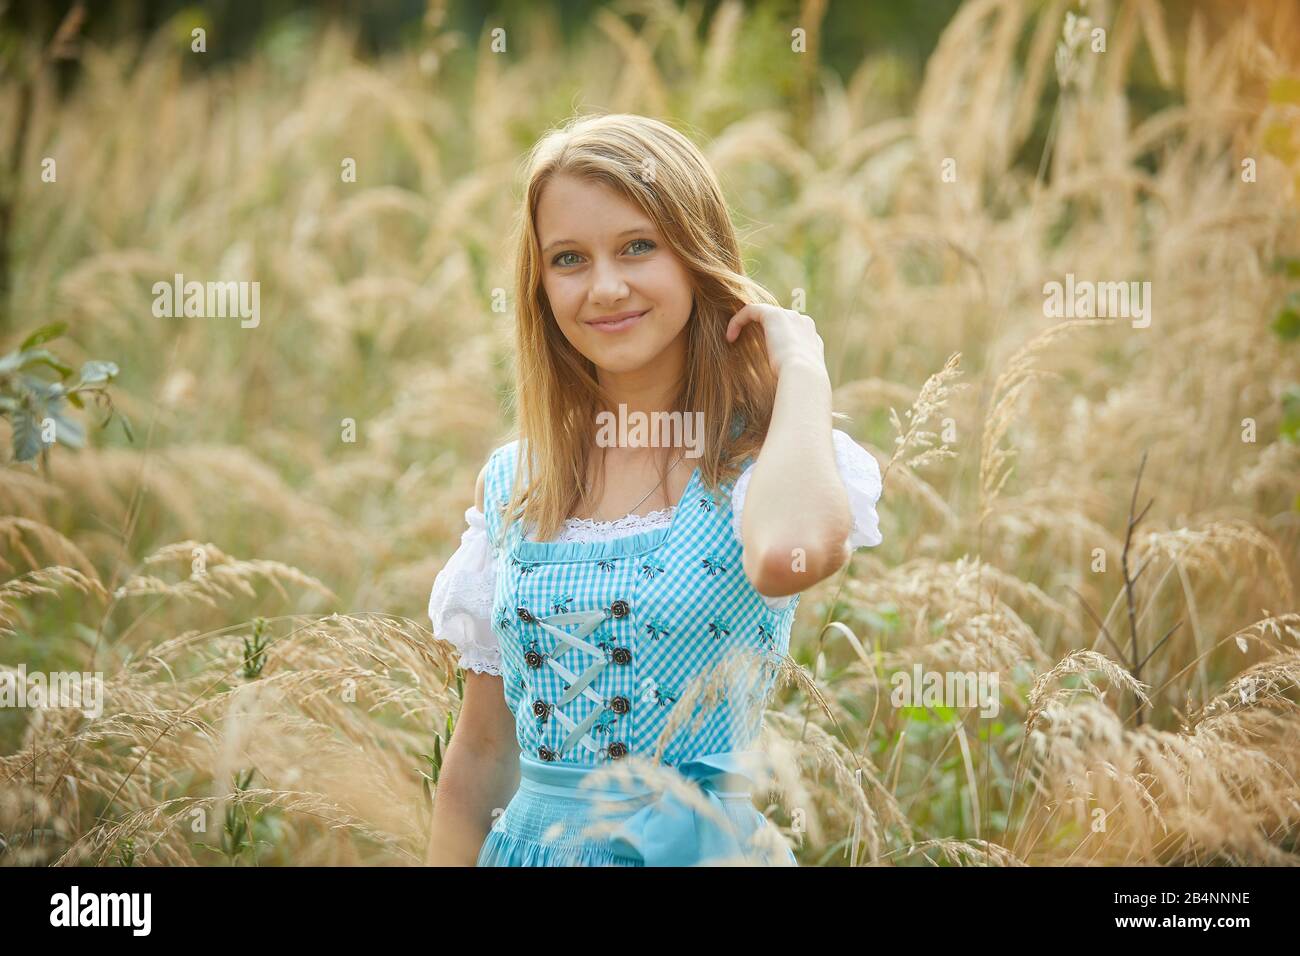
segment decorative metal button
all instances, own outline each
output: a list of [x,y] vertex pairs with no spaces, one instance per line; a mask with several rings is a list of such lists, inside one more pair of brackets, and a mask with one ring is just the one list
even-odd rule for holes
[[608,755],[611,759],[619,759],[627,754],[627,749],[625,744],[621,742],[615,742],[610,744],[607,751]]
[[538,754],[541,759],[547,761],[554,761],[556,758],[556,754],[546,746],[541,746],[538,750]]
[[615,647],[612,653],[612,659],[615,664],[624,665],[630,663],[632,656],[631,652],[628,648],[622,647]]
[[542,666],[543,661],[543,657],[538,651],[530,650],[524,654],[524,659],[527,666],[534,669]]
[[531,612],[525,607],[516,607],[516,613],[520,619],[527,623],[531,623],[535,621],[535,619]]
[[544,701],[540,699],[534,701],[533,706],[533,713],[539,718],[545,719],[549,711],[548,704]]
[[613,602],[610,609],[614,617],[619,618],[625,617],[629,612],[629,604],[624,600],[620,599]]
[[616,713],[621,715],[627,713],[630,708],[629,700],[622,696],[616,696],[610,703],[610,708]]

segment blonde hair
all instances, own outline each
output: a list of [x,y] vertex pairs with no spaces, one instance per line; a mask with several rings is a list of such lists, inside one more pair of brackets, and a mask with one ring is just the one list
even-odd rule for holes
[[[614,406],[597,378],[594,364],[570,345],[553,316],[542,285],[543,264],[535,219],[541,191],[553,177],[563,174],[606,186],[644,211],[691,276],[695,304],[687,323],[686,367],[674,410],[704,413],[703,451],[698,463],[702,480],[716,496],[720,482],[736,475],[742,462],[760,449],[770,423],[776,388],[761,329],[745,327],[735,343],[724,340],[728,320],[747,303],[780,304],[768,291],[744,274],[738,241],[717,178],[704,156],[688,138],[661,121],[633,114],[601,114],[575,117],[544,135],[529,152],[524,165],[524,193],[513,241],[517,242],[515,376],[519,454],[503,527],[520,518],[537,528],[538,540],[549,540],[583,501],[598,412]],[[738,434],[732,436],[733,416],[739,416]]]

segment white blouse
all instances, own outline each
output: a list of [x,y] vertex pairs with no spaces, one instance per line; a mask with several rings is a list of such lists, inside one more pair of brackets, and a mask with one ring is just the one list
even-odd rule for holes
[[[500,650],[491,620],[496,580],[496,556],[487,536],[485,516],[475,505],[465,511],[467,527],[456,550],[434,580],[428,610],[435,636],[452,644],[460,653],[460,665],[469,670],[500,676]],[[854,523],[848,542],[851,548],[874,547],[882,542],[875,505],[882,491],[881,473],[874,457],[847,434],[835,428],[832,433],[836,462],[850,502]],[[675,508],[671,507],[642,515],[632,514],[607,522],[570,518],[553,541],[597,541],[643,532],[670,525]],[[755,462],[741,472],[731,492],[733,534],[740,542],[743,505]],[[762,599],[772,611],[787,607],[794,595]]]

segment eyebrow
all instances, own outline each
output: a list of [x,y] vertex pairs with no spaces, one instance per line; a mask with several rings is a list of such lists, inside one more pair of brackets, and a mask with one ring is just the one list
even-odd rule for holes
[[[619,233],[615,238],[619,238],[636,233],[653,233],[654,227],[647,223],[630,228]],[[579,244],[577,240],[569,239],[559,239],[553,241],[545,246],[542,250],[542,255],[546,255],[549,251],[558,246],[570,244]]]

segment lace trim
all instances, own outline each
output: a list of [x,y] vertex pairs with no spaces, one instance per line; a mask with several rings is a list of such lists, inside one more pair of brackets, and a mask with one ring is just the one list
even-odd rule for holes
[[671,523],[675,507],[670,507],[650,512],[644,515],[629,514],[609,521],[600,521],[582,518],[568,518],[564,527],[555,538],[555,542],[576,541],[586,542],[659,528]]
[[499,677],[503,676],[499,658],[495,661],[475,659],[468,656],[462,656],[459,663],[462,668],[473,671]]

